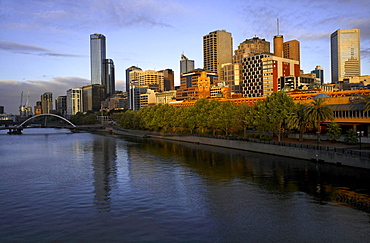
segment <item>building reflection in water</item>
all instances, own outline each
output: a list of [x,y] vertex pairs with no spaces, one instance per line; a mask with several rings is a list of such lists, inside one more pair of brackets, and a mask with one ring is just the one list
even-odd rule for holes
[[117,172],[117,167],[116,163],[117,157],[117,142],[114,138],[106,137],[102,136],[101,139],[97,139],[93,141],[92,148],[92,159],[94,182],[95,204],[99,210],[105,211],[109,211],[110,209],[111,192],[112,188],[116,182]]

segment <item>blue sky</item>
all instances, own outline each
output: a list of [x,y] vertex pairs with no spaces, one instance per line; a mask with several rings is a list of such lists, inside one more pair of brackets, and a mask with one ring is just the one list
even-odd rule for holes
[[276,19],[280,20],[280,34],[284,35],[284,41],[296,39],[301,42],[301,68],[306,73],[314,69],[317,64],[324,68],[326,82],[330,82],[330,34],[338,29],[353,28],[361,28],[361,75],[370,75],[370,0],[304,0],[298,1],[282,0],[278,1],[270,0],[251,1],[247,0],[126,0],[80,0],[76,1],[64,0],[0,0],[0,105],[5,106],[5,113],[18,114],[21,92],[30,93],[29,103],[32,107],[44,92],[53,92],[54,98],[60,95],[65,95],[67,89],[90,84],[89,37],[91,33],[101,33],[107,37],[107,57],[114,60],[116,68],[116,90],[124,90],[125,69],[136,64],[144,70],[159,70],[170,68],[175,71],[175,84],[179,85],[179,62],[182,51],[189,58],[195,60],[195,67],[203,67],[202,48],[202,37],[210,32],[223,29],[233,34],[234,51],[243,40],[257,36],[265,39],[272,44],[273,36],[277,34]]

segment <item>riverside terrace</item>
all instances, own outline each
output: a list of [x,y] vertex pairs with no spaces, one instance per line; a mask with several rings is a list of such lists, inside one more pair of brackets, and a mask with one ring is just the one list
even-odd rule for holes
[[123,129],[116,127],[110,129],[112,133],[131,136],[137,136],[151,139],[162,139],[186,142],[236,149],[282,156],[308,160],[317,163],[328,163],[340,166],[347,166],[370,169],[370,143],[363,143],[361,147],[358,145],[346,145],[340,142],[332,143],[324,140],[319,146],[315,140],[307,140],[303,142],[298,141],[298,139],[284,139],[284,142],[270,141],[264,141],[255,139],[232,137],[224,137],[201,135],[186,135],[168,134],[157,132],[153,132],[134,130]]

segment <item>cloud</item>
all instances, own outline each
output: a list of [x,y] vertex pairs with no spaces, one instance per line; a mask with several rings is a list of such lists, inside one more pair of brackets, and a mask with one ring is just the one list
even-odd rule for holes
[[6,42],[0,41],[0,50],[8,51],[10,52],[24,54],[28,54],[44,56],[66,57],[79,57],[80,55],[69,54],[55,53],[54,53],[49,50],[48,49],[36,46],[18,43],[12,42]]
[[42,94],[46,92],[52,92],[54,99],[62,95],[66,95],[66,91],[71,88],[80,87],[85,85],[90,84],[90,80],[85,79],[77,77],[55,77],[48,81],[44,81],[34,80],[26,81],[4,80],[0,80],[0,88],[1,92],[0,101],[0,106],[5,106],[5,112],[8,113],[18,114],[18,108],[20,104],[21,100],[21,94],[23,90],[23,106],[26,102],[27,98],[27,94],[29,91],[29,105],[33,107],[37,101],[39,101]]
[[33,30],[44,31],[49,29],[62,31],[66,29],[80,30],[92,27],[96,28],[101,26],[113,28],[119,27],[142,26],[172,28],[171,20],[179,17],[185,8],[175,1],[165,0],[137,0],[133,1],[129,0],[91,0],[71,1],[67,0],[55,1],[33,1],[31,2],[19,0],[7,1],[0,9],[0,23],[4,29],[19,28],[29,30]]

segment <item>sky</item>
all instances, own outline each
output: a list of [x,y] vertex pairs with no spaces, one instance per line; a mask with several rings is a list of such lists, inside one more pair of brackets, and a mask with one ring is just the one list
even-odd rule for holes
[[361,28],[361,75],[370,75],[370,0],[258,0],[108,0],[0,0],[0,106],[4,106],[5,113],[18,114],[23,90],[23,106],[27,102],[32,108],[44,92],[53,92],[53,99],[65,94],[68,89],[90,84],[90,34],[99,33],[106,36],[107,46],[107,58],[113,59],[115,64],[116,90],[124,90],[125,69],[131,66],[138,66],[144,70],[160,70],[171,68],[175,73],[175,85],[179,85],[179,63],[182,52],[190,59],[195,60],[195,68],[203,68],[202,37],[216,30],[226,30],[232,34],[234,51],[243,40],[257,36],[270,42],[273,53],[273,36],[277,34],[277,19],[279,19],[279,33],[284,36],[284,41],[299,40],[301,45],[301,69],[306,73],[310,73],[318,64],[324,68],[325,82],[330,82],[330,34],[338,29]]

